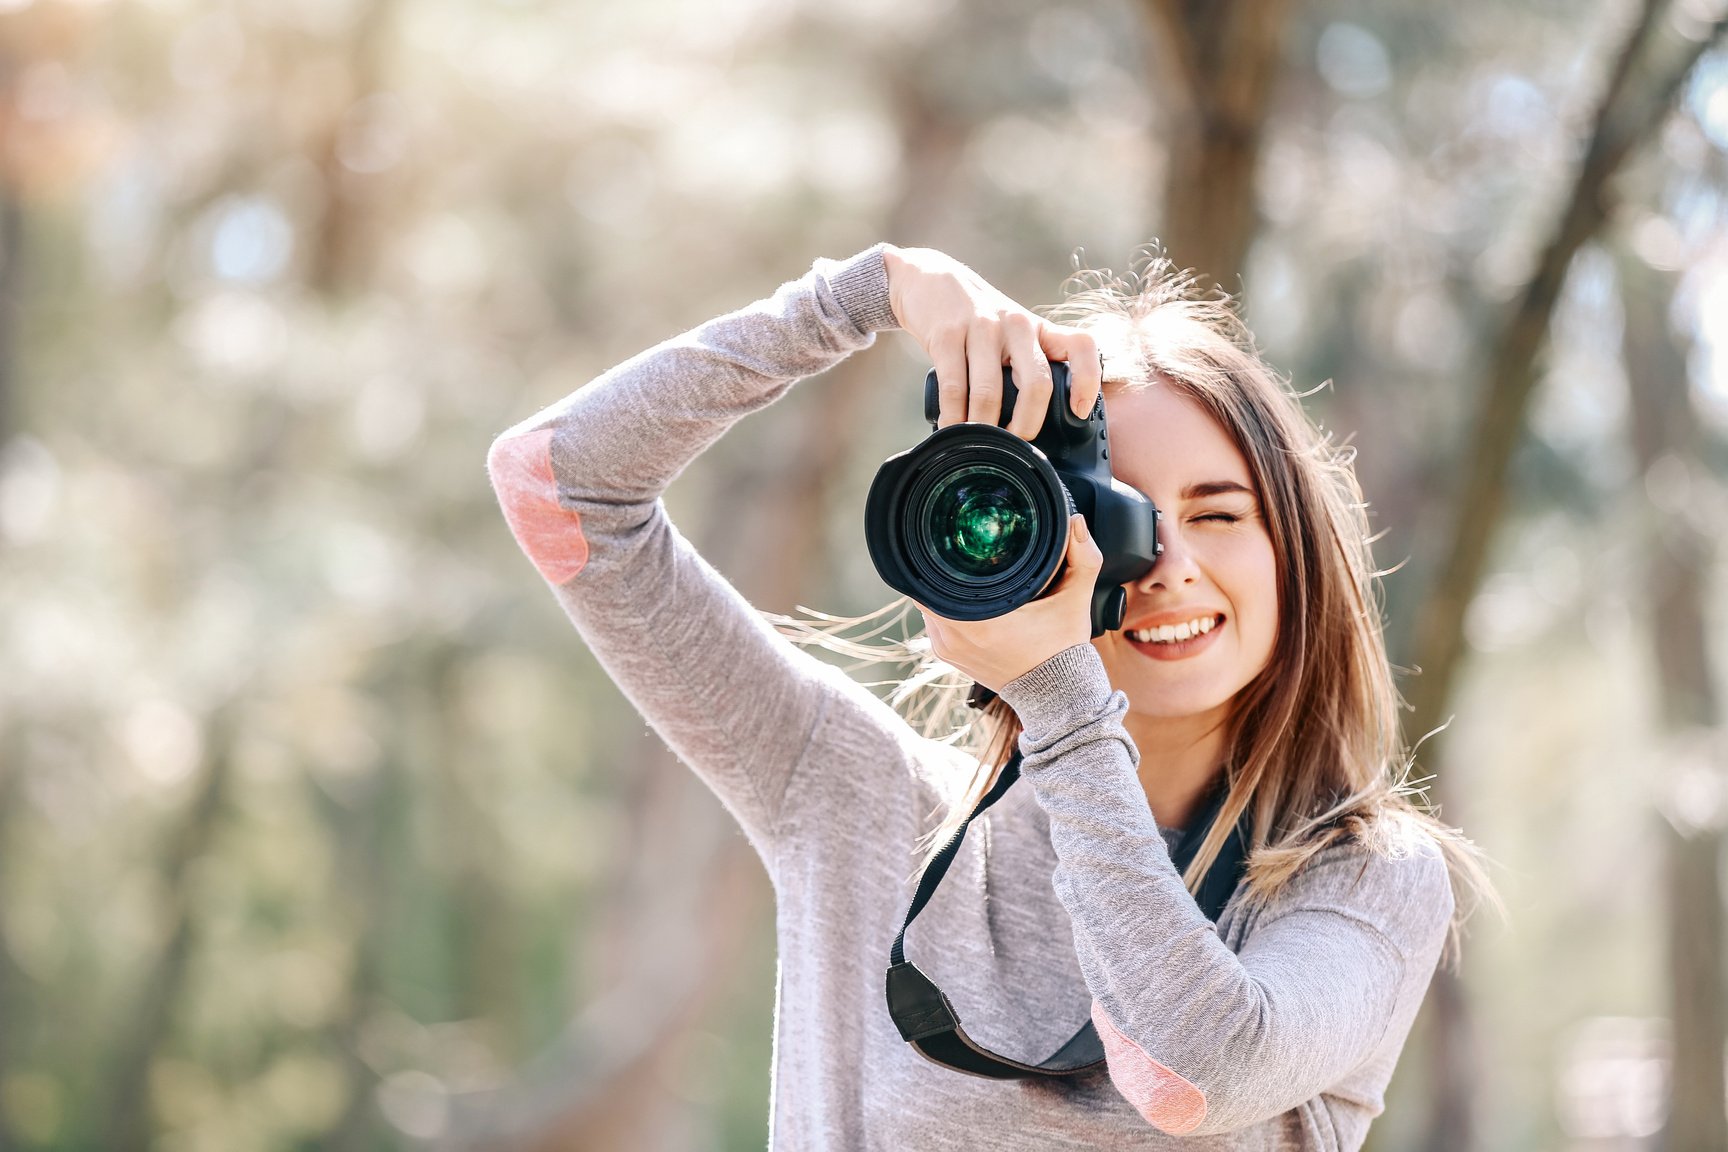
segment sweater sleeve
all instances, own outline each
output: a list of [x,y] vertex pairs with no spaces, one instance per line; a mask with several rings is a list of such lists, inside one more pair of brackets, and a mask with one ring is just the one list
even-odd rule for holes
[[[818,260],[805,276],[782,285],[773,295],[644,351],[498,437],[487,456],[490,478],[513,534],[611,678],[680,757],[720,796],[772,870],[777,822],[787,785],[825,708],[869,711],[874,699],[844,675],[781,638],[719,573],[705,562],[669,521],[661,496],[673,479],[735,421],[782,396],[795,380],[825,370],[895,325],[879,245],[844,261]],[[884,704],[862,721],[885,725],[893,715]]]
[[1431,837],[1421,834],[1407,854],[1387,856],[1356,845],[1318,856],[1264,909],[1238,954],[1229,949],[1182,884],[1136,776],[1139,756],[1122,723],[1127,697],[1112,690],[1095,648],[1075,645],[1005,686],[1001,694],[1022,719],[1023,774],[1049,819],[1056,859],[1055,888],[1072,921],[1075,946],[1114,1085],[1151,1125],[1172,1135],[1218,1134],[1262,1121],[1315,1098],[1377,1053],[1393,1022],[1413,1017],[1431,978],[1454,904],[1445,863]]

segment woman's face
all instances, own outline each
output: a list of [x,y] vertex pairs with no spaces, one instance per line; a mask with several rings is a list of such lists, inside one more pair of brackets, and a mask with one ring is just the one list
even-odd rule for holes
[[1147,495],[1163,513],[1158,530],[1164,551],[1150,574],[1129,586],[1124,629],[1094,638],[1113,686],[1128,695],[1131,713],[1148,720],[1225,719],[1230,700],[1268,665],[1279,625],[1275,554],[1247,462],[1225,430],[1195,402],[1165,382],[1106,395],[1113,475]]

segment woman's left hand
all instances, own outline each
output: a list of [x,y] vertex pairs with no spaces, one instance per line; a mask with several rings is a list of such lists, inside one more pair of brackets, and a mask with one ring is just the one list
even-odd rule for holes
[[935,656],[994,692],[1068,648],[1091,640],[1091,600],[1103,554],[1090,536],[1083,517],[1076,513],[1070,520],[1065,570],[1053,591],[1002,616],[977,622],[948,621],[919,604]]

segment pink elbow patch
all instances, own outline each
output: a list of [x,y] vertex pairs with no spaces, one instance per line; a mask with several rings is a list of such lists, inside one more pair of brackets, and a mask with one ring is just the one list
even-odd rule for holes
[[576,513],[559,505],[550,454],[551,428],[498,439],[488,455],[488,470],[507,522],[517,542],[545,579],[557,586],[579,574],[590,554]]
[[1207,1109],[1206,1097],[1194,1084],[1152,1058],[1136,1043],[1123,1034],[1108,1017],[1100,1003],[1093,1001],[1092,1019],[1104,1046],[1109,1074],[1117,1089],[1149,1123],[1168,1134],[1181,1136],[1193,1131],[1204,1119]]

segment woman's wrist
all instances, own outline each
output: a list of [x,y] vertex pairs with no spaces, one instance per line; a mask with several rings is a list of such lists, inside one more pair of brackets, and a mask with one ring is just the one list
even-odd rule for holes
[[900,327],[899,322],[891,306],[887,272],[885,244],[877,244],[841,262],[827,276],[829,286],[837,302],[861,333],[870,333]]
[[1029,739],[1040,744],[1073,728],[1077,723],[1097,716],[1113,691],[1101,659],[1091,642],[1082,642],[1065,649],[1003,686],[999,695],[1013,709]]

